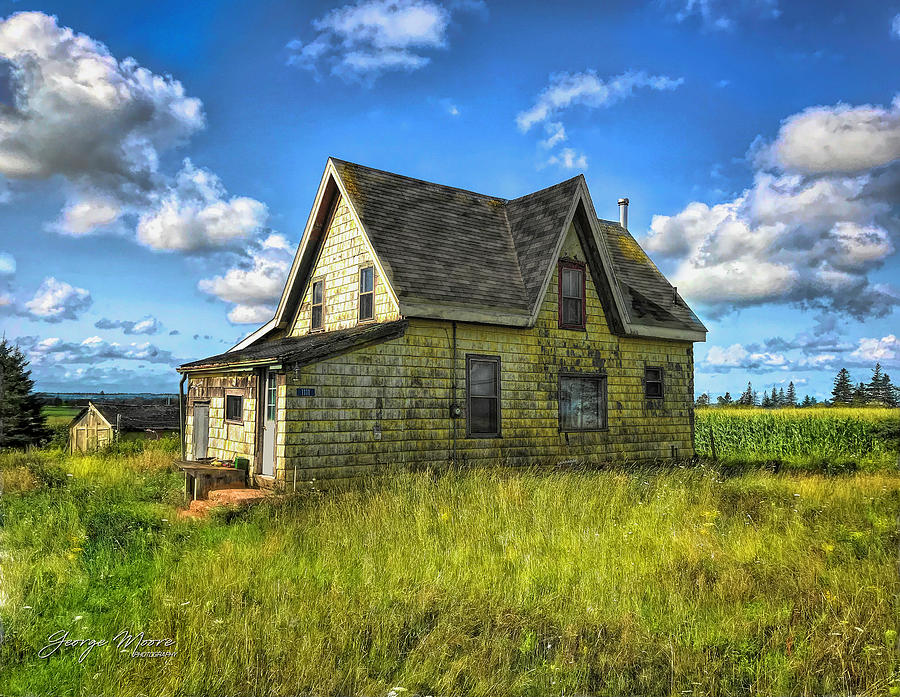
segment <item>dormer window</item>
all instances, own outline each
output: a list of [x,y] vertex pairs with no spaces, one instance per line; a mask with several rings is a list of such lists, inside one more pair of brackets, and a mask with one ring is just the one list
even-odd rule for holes
[[324,280],[318,280],[313,282],[312,287],[311,316],[311,330],[323,329],[324,305]]
[[566,329],[576,329],[585,330],[586,321],[585,284],[585,267],[582,263],[571,260],[560,260],[559,265],[559,327]]
[[365,321],[374,319],[374,266],[370,266],[359,269],[359,321]]

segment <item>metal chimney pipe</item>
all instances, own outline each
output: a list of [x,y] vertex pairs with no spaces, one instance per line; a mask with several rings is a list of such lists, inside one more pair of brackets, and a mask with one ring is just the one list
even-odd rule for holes
[[621,227],[627,230],[628,228],[628,214],[629,198],[620,198],[618,201],[620,216],[620,223]]

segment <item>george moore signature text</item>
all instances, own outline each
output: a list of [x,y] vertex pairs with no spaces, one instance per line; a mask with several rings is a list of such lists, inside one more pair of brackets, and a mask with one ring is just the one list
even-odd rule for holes
[[47,639],[48,643],[38,651],[39,658],[48,658],[57,653],[62,654],[65,649],[81,650],[78,656],[78,662],[82,663],[94,649],[100,647],[113,647],[120,653],[129,654],[131,658],[161,658],[174,657],[178,651],[169,649],[175,645],[174,639],[168,638],[147,638],[142,630],[134,634],[124,629],[111,639],[70,639],[68,630],[63,629],[50,634]]

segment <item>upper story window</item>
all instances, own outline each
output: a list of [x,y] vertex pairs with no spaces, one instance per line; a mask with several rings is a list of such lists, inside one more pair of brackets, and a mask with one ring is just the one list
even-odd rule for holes
[[500,356],[489,356],[467,355],[467,429],[469,437],[500,437]]
[[644,387],[645,397],[653,399],[662,399],[664,396],[663,381],[663,372],[661,367],[645,367],[644,380]]
[[586,322],[585,283],[585,265],[579,262],[566,260],[559,262],[559,327],[569,329],[585,329]]
[[374,266],[370,266],[359,269],[359,320],[362,321],[374,319]]
[[318,280],[313,282],[312,289],[311,314],[311,330],[323,328],[324,304],[324,280]]

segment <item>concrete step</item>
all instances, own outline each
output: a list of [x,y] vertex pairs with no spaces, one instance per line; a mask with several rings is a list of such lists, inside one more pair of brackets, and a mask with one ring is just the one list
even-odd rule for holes
[[229,487],[210,490],[205,500],[193,500],[186,509],[182,509],[178,514],[182,517],[201,518],[206,516],[212,508],[224,506],[236,506],[245,507],[253,504],[273,494],[268,490]]
[[270,492],[260,489],[236,488],[220,488],[209,491],[208,496],[208,500],[216,505],[223,505],[248,504],[269,496]]

